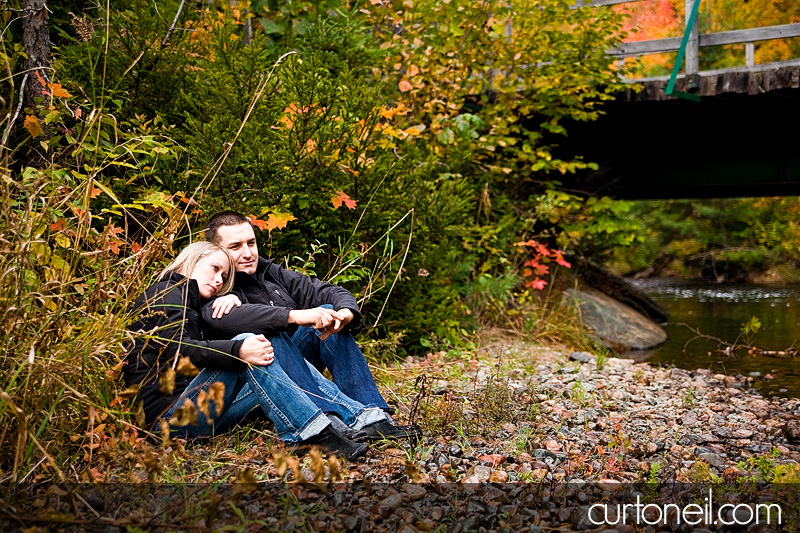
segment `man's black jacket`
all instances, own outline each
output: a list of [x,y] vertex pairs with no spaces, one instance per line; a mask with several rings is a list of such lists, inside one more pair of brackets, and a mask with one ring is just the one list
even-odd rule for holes
[[361,328],[361,314],[354,296],[345,289],[281,267],[272,260],[259,257],[257,268],[254,276],[241,272],[235,273],[235,286],[233,292],[238,295],[242,302],[242,306],[234,308],[226,315],[218,319],[212,318],[213,311],[210,301],[203,306],[202,315],[205,323],[215,330],[214,337],[228,338],[239,333],[249,332],[268,336],[283,331],[293,331],[296,327],[288,323],[289,311],[295,309],[309,309],[330,303],[335,310],[346,308],[353,312],[354,318],[347,326],[348,330],[354,332]]
[[238,358],[241,341],[221,340],[204,340],[200,319],[201,299],[196,281],[175,273],[170,274],[147,289],[134,303],[133,310],[139,318],[127,328],[139,333],[127,355],[123,372],[126,385],[141,384],[138,399],[142,400],[148,427],[175,402],[191,381],[192,377],[179,374],[175,376],[175,386],[171,395],[161,391],[158,377],[168,368],[173,368],[177,352],[188,357],[197,368],[238,368],[245,364]]

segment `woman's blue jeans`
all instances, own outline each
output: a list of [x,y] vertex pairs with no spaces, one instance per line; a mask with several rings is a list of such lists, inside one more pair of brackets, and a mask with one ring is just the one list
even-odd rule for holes
[[[271,420],[280,439],[286,442],[300,442],[316,435],[329,425],[330,421],[321,408],[317,406],[306,392],[288,376],[278,360],[276,347],[276,360],[269,366],[247,366],[241,370],[203,369],[192,381],[173,407],[168,410],[164,418],[169,421],[175,410],[188,399],[196,405],[201,391],[207,391],[212,383],[221,382],[225,387],[222,407],[218,412],[214,403],[209,401],[210,420],[198,409],[197,424],[172,428],[173,435],[188,438],[205,438],[228,431],[237,425],[254,419],[263,414]],[[320,375],[323,382],[316,388],[325,394],[325,411],[336,415],[346,424],[354,429],[359,429],[384,418],[384,414],[378,409],[366,407],[342,394],[335,385]],[[234,339],[242,339],[253,334],[241,334]]]

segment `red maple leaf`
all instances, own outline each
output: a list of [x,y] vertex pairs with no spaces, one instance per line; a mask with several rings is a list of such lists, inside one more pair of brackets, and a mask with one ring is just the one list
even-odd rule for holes
[[571,268],[571,264],[564,259],[561,251],[555,251],[555,260],[558,264],[567,268]]
[[542,290],[547,284],[547,282],[541,279],[536,279],[532,281],[527,283],[526,285],[533,288],[537,290]]

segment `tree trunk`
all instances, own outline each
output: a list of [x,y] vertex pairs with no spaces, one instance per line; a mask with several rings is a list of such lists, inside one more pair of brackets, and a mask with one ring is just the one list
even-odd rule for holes
[[[23,31],[23,44],[27,58],[24,63],[24,68],[28,75],[26,87],[23,88],[25,107],[33,112],[39,119],[43,132],[43,139],[50,139],[51,133],[43,119],[50,101],[50,91],[47,86],[49,79],[50,55],[49,18],[45,0],[24,0],[23,5],[24,14],[22,19]],[[40,168],[46,165],[47,161],[45,153],[37,143],[30,157],[29,164]]]

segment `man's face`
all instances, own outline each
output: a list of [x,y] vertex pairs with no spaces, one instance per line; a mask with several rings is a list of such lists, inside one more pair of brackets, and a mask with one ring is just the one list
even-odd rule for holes
[[258,257],[258,251],[254,231],[250,223],[243,223],[238,225],[222,226],[218,228],[217,233],[220,240],[218,245],[227,250],[233,258],[237,272],[244,272],[252,275],[256,272]]

